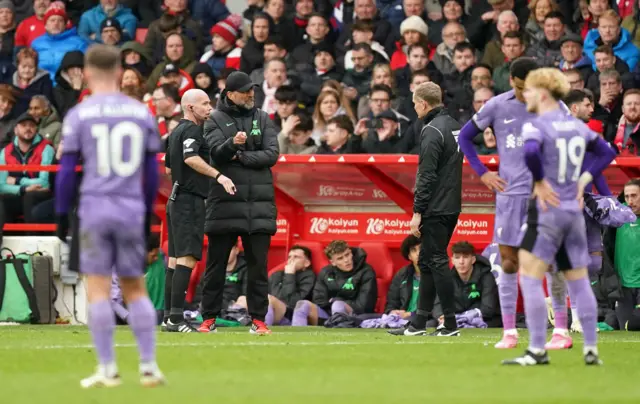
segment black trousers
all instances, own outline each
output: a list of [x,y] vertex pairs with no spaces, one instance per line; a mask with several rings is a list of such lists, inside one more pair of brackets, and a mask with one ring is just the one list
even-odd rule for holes
[[620,329],[623,330],[628,326],[628,331],[640,331],[640,312],[637,308],[640,304],[640,288],[632,288],[622,287],[622,299],[618,301],[615,310]]
[[445,326],[450,329],[456,329],[454,290],[453,277],[449,264],[447,249],[458,220],[458,214],[422,217],[421,240],[421,248],[418,265],[421,273],[417,313],[422,316],[429,317],[433,311],[436,294],[439,298],[445,320]]
[[230,253],[239,236],[241,237],[247,266],[247,298],[248,312],[252,319],[264,321],[268,307],[268,288],[267,259],[271,238],[269,234],[208,234],[208,243],[206,271],[204,275],[204,280],[202,302],[202,314],[204,319],[216,318],[222,309],[223,295],[226,273],[226,269]]

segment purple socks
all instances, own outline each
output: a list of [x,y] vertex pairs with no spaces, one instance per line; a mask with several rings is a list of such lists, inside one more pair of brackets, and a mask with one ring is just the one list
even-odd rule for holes
[[547,313],[545,301],[545,297],[543,287],[543,281],[521,274],[520,281],[521,290],[523,295],[525,312],[527,327],[530,334],[530,339],[529,348],[537,350],[544,350],[546,341],[547,321]]
[[128,307],[130,311],[128,321],[137,341],[141,363],[155,363],[155,332],[156,314],[151,300],[146,296],[130,303]]
[[115,316],[109,300],[102,300],[89,304],[89,316],[88,323],[100,365],[109,365],[115,363],[115,355],[114,350],[113,337],[115,326]]
[[570,295],[574,304],[575,304],[579,319],[583,329],[584,343],[584,347],[596,347],[597,341],[597,303],[590,284],[589,279],[585,277],[578,280],[567,282]]
[[270,304],[269,303],[267,313],[265,319],[265,323],[268,327],[269,326],[273,325],[274,319],[274,313],[273,306]]
[[512,330],[516,328],[515,323],[518,289],[517,281],[518,277],[517,273],[512,274],[502,273],[498,287],[501,311],[504,330]]
[[308,326],[308,319],[311,308],[311,302],[305,300],[297,302],[292,316],[292,326]]
[[347,305],[342,301],[337,300],[332,303],[331,308],[331,314],[339,313],[350,314],[349,310],[347,309]]
[[556,272],[557,273],[550,273],[548,272],[545,274],[547,282],[547,290],[551,299],[555,321],[554,325],[556,329],[568,330],[568,318],[566,300],[566,290],[564,277]]

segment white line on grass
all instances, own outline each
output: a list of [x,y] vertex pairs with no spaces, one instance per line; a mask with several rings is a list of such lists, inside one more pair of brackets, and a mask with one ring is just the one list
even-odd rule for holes
[[[493,346],[493,341],[487,341],[459,339],[426,338],[416,337],[415,339],[398,341],[390,338],[385,341],[319,341],[315,342],[301,341],[279,342],[281,341],[255,341],[233,342],[214,341],[206,343],[204,342],[159,342],[156,346],[163,347],[207,347],[211,348],[226,347],[240,347],[263,346],[269,347],[290,346],[352,346],[375,345],[417,345],[440,344],[484,344],[486,346]],[[78,349],[90,349],[94,346],[90,344],[71,344],[67,345],[6,345],[0,346],[0,350],[14,350],[18,349],[31,350],[55,350]],[[600,341],[606,344],[612,343],[623,344],[629,343],[631,344],[640,343],[640,340],[618,340],[616,341]],[[135,348],[137,345],[133,343],[120,343],[115,346],[121,348]]]

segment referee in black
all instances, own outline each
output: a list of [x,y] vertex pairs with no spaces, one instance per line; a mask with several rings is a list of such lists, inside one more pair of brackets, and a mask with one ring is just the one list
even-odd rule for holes
[[421,133],[419,164],[415,186],[413,216],[411,222],[411,232],[417,237],[421,238],[421,249],[419,257],[420,279],[419,295],[416,315],[406,328],[390,331],[394,335],[417,336],[426,334],[426,323],[432,313],[437,292],[445,319],[444,324],[429,335],[436,336],[459,336],[454,309],[454,287],[447,249],[461,211],[461,191],[463,154],[459,150],[457,137],[461,127],[457,121],[451,118],[442,104],[442,90],[437,84],[430,82],[422,84],[415,89],[413,96],[414,108],[423,125]]
[[184,311],[185,297],[191,276],[191,272],[197,261],[201,259],[204,235],[205,209],[205,199],[209,190],[209,179],[213,178],[224,187],[225,191],[231,194],[235,192],[234,183],[208,164],[209,150],[203,136],[203,124],[213,109],[208,96],[204,91],[195,89],[186,91],[181,100],[184,117],[170,135],[168,141],[168,148],[165,158],[165,166],[171,174],[173,186],[167,207],[168,241],[169,267],[166,272],[165,293],[165,316],[166,332],[194,332],[198,330],[184,319]]

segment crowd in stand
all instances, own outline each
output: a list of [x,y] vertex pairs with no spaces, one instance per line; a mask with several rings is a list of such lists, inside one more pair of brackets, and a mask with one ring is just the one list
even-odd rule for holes
[[[146,103],[157,118],[160,134],[166,139],[182,116],[180,98],[188,88],[203,88],[215,102],[231,71],[244,70],[258,86],[255,92],[256,105],[269,113],[278,129],[280,150],[282,154],[416,153],[421,125],[412,106],[412,89],[428,80],[442,85],[444,101],[452,116],[464,124],[494,95],[510,90],[509,67],[520,56],[534,57],[540,65],[555,66],[564,71],[575,89],[587,89],[594,95],[588,109],[591,126],[626,155],[640,154],[640,56],[640,6],[631,0],[530,0],[337,0],[250,0],[242,15],[230,13],[223,0],[103,0],[65,1],[35,0],[16,4],[11,0],[0,0],[0,148],[0,164],[55,164],[55,151],[61,149],[61,121],[69,109],[90,95],[83,78],[83,52],[94,42],[120,47],[123,58],[122,91]],[[16,171],[0,173],[0,193],[3,197],[2,221],[52,222],[52,174]],[[497,144],[490,127],[474,141],[480,154],[495,154]]]

